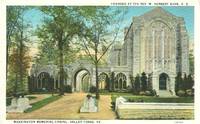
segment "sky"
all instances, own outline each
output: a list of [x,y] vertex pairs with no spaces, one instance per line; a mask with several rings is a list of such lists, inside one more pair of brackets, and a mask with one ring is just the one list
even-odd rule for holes
[[[186,28],[189,34],[190,41],[193,41],[194,29],[194,7],[190,6],[173,6],[175,7],[169,6],[163,6],[162,8],[166,10],[172,14],[176,16],[179,16],[184,18],[186,26]],[[132,17],[135,16],[139,16],[151,10],[156,7],[150,6],[129,6],[128,9],[128,11],[124,18],[123,25],[120,27],[121,29],[122,30],[130,25],[132,21]],[[38,26],[36,25],[40,25],[42,21],[44,16],[40,11],[34,9],[29,11],[25,14],[25,19],[32,25],[34,29]],[[122,37],[121,41],[122,39],[123,41],[123,31],[120,32]]]

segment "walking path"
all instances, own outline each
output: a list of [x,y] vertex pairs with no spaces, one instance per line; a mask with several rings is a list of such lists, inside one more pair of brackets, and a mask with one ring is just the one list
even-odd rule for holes
[[45,106],[40,109],[37,110],[30,113],[7,113],[7,119],[91,119],[106,120],[115,119],[116,117],[115,113],[111,110],[111,99],[110,95],[101,95],[101,98],[99,102],[99,112],[95,113],[79,113],[79,110],[83,101],[87,94],[81,93],[73,93],[71,94],[66,94],[60,99]]

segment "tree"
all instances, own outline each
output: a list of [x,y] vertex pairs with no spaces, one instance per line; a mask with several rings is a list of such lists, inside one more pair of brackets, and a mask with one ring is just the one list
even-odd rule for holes
[[[24,92],[25,88],[24,86],[27,82],[27,78],[26,77],[28,73],[27,71],[29,67],[30,60],[31,60],[29,55],[28,53],[28,49],[27,45],[29,41],[28,36],[27,30],[29,25],[24,21],[24,16],[25,12],[30,8],[24,7],[8,7],[7,10],[8,14],[7,12],[7,76],[7,85],[9,88],[9,85],[13,85],[12,83],[15,82],[13,87],[14,87],[13,90],[14,94],[18,93],[19,91],[20,90]],[[15,76],[15,81],[14,79]]]
[[187,89],[193,89],[194,84],[194,80],[191,74],[189,74],[187,80]]
[[139,74],[137,74],[137,77],[136,75],[134,83],[135,87],[136,93],[139,93],[140,89],[140,79],[141,79]]
[[190,74],[194,74],[194,55],[193,50],[190,50],[189,53],[189,63],[190,67],[189,65],[190,69]]
[[114,84],[115,86],[114,82],[115,84],[115,78],[114,80],[115,74],[114,72],[110,72],[110,91],[114,91]]
[[130,80],[132,89],[134,93],[135,89],[134,79],[133,75],[129,75]]
[[[95,66],[96,86],[97,87],[96,94],[96,98],[98,99],[100,98],[99,94],[98,75],[98,67],[100,62],[113,43],[116,41],[120,27],[121,26],[119,22],[123,20],[124,13],[123,12],[125,11],[113,10],[112,8],[108,7],[85,7],[83,8],[79,8],[80,11],[79,11],[81,19],[83,20],[84,26],[81,31],[81,38],[83,42],[83,46],[85,49],[86,54],[88,55]],[[115,27],[115,24],[117,28],[115,28],[111,27],[110,24]],[[114,36],[113,38],[109,37],[113,35]]]
[[20,8],[8,6],[7,9],[7,16],[6,14],[7,18],[6,17],[7,21],[6,19],[7,24],[6,22],[7,30],[6,36],[7,40],[6,55],[6,63],[7,61],[6,68],[6,77],[8,73],[8,65],[9,67],[8,61],[9,57],[10,49],[13,44],[12,40],[11,39],[15,34],[17,31],[17,27],[19,20],[20,17],[22,13],[22,10]]
[[141,89],[142,91],[146,91],[147,89],[147,77],[145,72],[143,72],[141,76]]
[[[81,21],[78,17],[76,13],[76,8],[74,7],[69,7],[59,6],[51,7],[47,6],[49,7],[41,7],[39,8],[46,16],[45,20],[44,18],[44,23],[38,30],[37,34],[40,40],[41,40],[43,44],[44,42],[51,45],[51,47],[55,47],[58,48],[54,51],[53,52],[55,56],[51,58],[50,56],[49,59],[56,58],[58,55],[59,60],[58,61],[59,66],[60,82],[60,95],[63,95],[64,93],[64,70],[63,66],[64,58],[64,53],[65,51],[69,51],[71,46],[70,46],[74,38],[80,33],[81,25]],[[53,48],[46,48],[46,50],[50,50]],[[49,51],[47,51],[48,55],[52,53]],[[45,46],[42,46],[42,48],[45,48]],[[66,56],[68,55],[66,54],[65,54]]]
[[187,88],[188,79],[186,74],[184,74],[184,76],[182,80],[182,87],[181,85],[182,89],[182,90],[186,90]]
[[[48,33],[46,32],[41,31],[43,30],[38,30],[37,32],[36,30],[36,35],[37,35],[39,39],[39,43],[38,47],[39,51],[37,55],[36,55],[34,59],[34,63],[42,65],[53,64],[58,65],[59,63],[58,59],[57,58],[59,55],[59,50],[57,49],[53,49],[51,48],[57,47],[55,43],[55,42],[50,39],[52,37],[48,37]],[[63,60],[66,64],[72,62],[76,59],[79,57],[75,55],[80,51],[80,49],[77,45],[77,47],[73,47],[75,43],[71,41],[69,42],[69,47],[64,46],[63,49]]]
[[152,84],[152,73],[148,74],[148,76],[147,83],[148,81],[147,85],[147,89],[151,91],[152,89],[153,91]]
[[26,78],[28,75],[28,68],[30,68],[30,64],[31,58],[28,53],[28,48],[26,47],[22,48],[24,49],[22,53],[20,55],[19,51],[20,52],[18,48],[13,48],[13,50],[9,58],[10,58],[9,60],[10,68],[9,73],[10,71],[8,78],[9,76],[9,80],[13,80],[12,83],[14,82],[14,85],[11,86],[13,90],[13,93],[16,94],[21,91],[24,91],[25,89],[25,85],[26,85],[25,83],[27,82]]
[[175,80],[175,89],[176,93],[177,91],[182,89],[181,82],[182,84],[182,76],[181,72],[178,72],[176,77]]

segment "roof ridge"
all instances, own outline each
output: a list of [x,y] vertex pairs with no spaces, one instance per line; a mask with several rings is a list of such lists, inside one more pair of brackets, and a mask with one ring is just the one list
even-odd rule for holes
[[160,7],[156,7],[149,11],[139,16],[140,17],[142,17],[148,15],[152,13],[158,12],[165,13],[174,17],[176,16],[174,15],[168,11],[164,9],[165,8],[158,6]]

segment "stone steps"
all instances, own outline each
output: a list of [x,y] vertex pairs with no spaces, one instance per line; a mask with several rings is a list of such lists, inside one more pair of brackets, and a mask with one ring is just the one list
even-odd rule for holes
[[164,90],[159,90],[159,96],[162,97],[176,97],[172,95],[170,91]]

